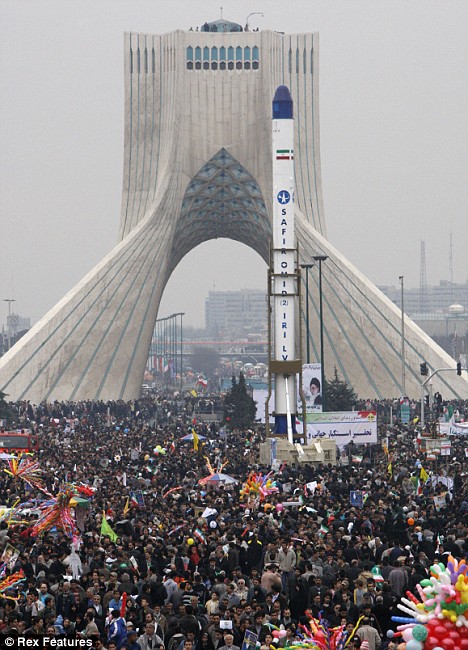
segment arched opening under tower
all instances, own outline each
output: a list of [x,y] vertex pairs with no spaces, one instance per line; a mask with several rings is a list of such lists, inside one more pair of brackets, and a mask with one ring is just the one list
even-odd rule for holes
[[237,291],[245,289],[261,290],[267,295],[267,265],[260,255],[250,247],[233,240],[219,239],[205,242],[193,249],[182,259],[174,270],[166,285],[162,296],[157,318],[165,317],[176,312],[184,312],[184,322],[189,326],[204,328],[205,324],[205,300],[210,291]]
[[271,224],[259,185],[251,173],[234,158],[225,148],[221,148],[196,174],[188,184],[182,203],[181,212],[173,242],[168,271],[172,272],[183,257],[198,245],[211,239],[224,238],[238,241],[252,248],[267,262],[269,257],[269,247],[272,235]]
[[184,311],[187,315],[187,322],[204,326],[204,300],[210,290],[264,289],[266,294],[267,272],[266,264],[269,254],[269,244],[271,237],[271,226],[260,187],[254,178],[226,149],[222,147],[197,173],[188,184],[182,203],[181,215],[175,235],[170,258],[170,268],[171,276],[165,288],[159,311],[160,316],[176,311]]

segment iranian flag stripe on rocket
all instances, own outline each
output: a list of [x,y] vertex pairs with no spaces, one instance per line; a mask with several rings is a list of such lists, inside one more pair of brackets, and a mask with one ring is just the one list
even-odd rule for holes
[[294,159],[293,150],[287,149],[277,149],[276,152],[276,160],[292,160]]

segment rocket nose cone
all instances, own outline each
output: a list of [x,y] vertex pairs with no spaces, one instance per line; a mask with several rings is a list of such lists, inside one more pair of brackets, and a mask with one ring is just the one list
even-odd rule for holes
[[287,86],[281,85],[276,90],[272,104],[272,115],[273,119],[293,119],[293,103],[290,92]]

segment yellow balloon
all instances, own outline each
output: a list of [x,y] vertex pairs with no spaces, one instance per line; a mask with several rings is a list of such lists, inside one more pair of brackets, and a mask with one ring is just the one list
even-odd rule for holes
[[144,459],[146,461],[148,461],[150,457],[149,454],[145,454]]
[[187,544],[190,546],[192,546],[194,543],[194,539],[192,538],[188,538],[187,540]]

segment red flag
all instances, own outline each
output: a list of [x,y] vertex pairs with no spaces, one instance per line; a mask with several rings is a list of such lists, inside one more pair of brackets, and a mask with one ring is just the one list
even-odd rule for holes
[[120,614],[122,618],[125,618],[127,602],[127,593],[125,592],[123,592],[122,599],[122,603],[121,607]]

